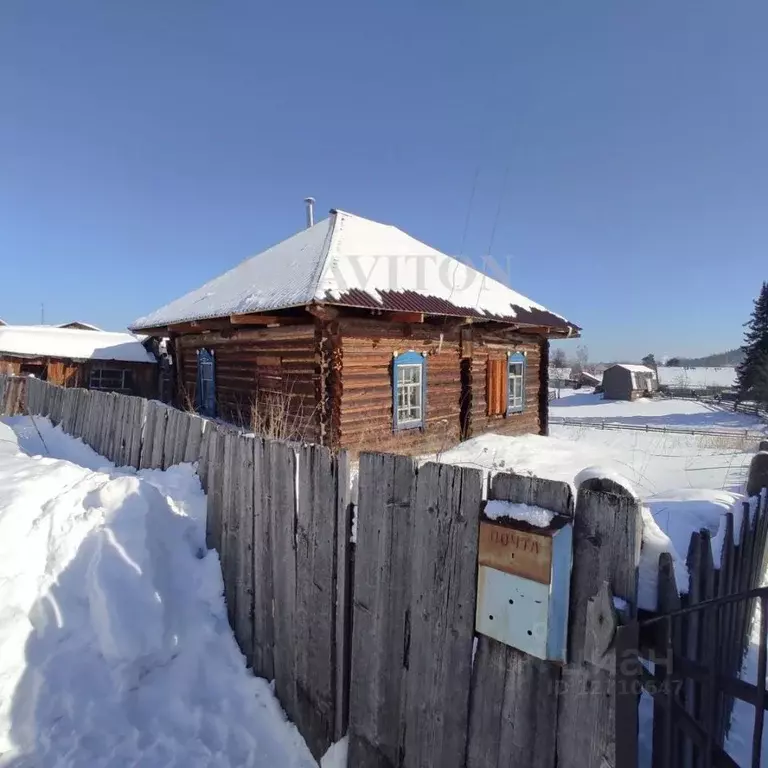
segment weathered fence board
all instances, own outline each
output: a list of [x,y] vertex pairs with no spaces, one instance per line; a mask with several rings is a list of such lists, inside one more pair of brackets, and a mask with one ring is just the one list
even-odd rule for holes
[[257,438],[254,442],[254,502],[253,525],[253,556],[254,604],[253,648],[252,655],[254,672],[268,679],[274,679],[274,618],[272,609],[274,598],[272,574],[272,549],[271,516],[267,476],[268,468],[268,460],[264,457],[267,448],[263,439]]
[[432,761],[447,768],[464,765],[468,725],[468,711],[474,629],[479,518],[483,487],[483,476],[478,470],[430,463],[419,468],[417,476],[412,549],[417,554],[411,565],[410,642],[407,655],[405,752],[407,766],[422,766]]
[[337,742],[346,734],[348,726],[348,717],[352,631],[352,616],[353,528],[353,506],[350,500],[350,482],[349,457],[346,451],[341,451],[337,457],[338,469],[336,511],[337,528],[336,533],[336,597],[335,662],[336,675],[335,686],[335,727],[334,738]]
[[296,609],[296,453],[291,445],[268,439],[265,443],[265,480],[269,490],[268,501],[272,539],[272,571],[274,614],[274,650],[275,686],[277,694],[290,718],[296,721],[297,709],[295,665],[295,637],[294,624]]
[[235,551],[235,620],[234,627],[237,640],[246,658],[248,666],[252,666],[253,638],[253,604],[254,598],[253,575],[254,489],[254,438],[237,435],[234,441],[235,446],[233,473],[234,488],[230,513],[237,521],[237,529],[233,532]]
[[360,768],[383,768],[400,764],[401,729],[405,726],[401,713],[405,674],[404,653],[406,642],[406,614],[409,602],[408,585],[402,577],[411,562],[412,498],[415,492],[415,463],[410,457],[378,454],[361,454],[359,462],[359,481],[353,601],[353,624],[350,693],[349,736],[349,763]]
[[221,528],[220,553],[227,609],[230,624],[234,629],[237,606],[236,576],[239,520],[236,511],[235,500],[238,451],[237,434],[232,430],[225,430],[223,437],[221,508]]
[[589,600],[598,593],[602,584],[607,581],[614,595],[625,600],[633,610],[637,603],[637,574],[642,536],[642,521],[639,502],[628,495],[590,490],[594,481],[588,481],[579,488],[576,505],[574,530],[573,567],[571,579],[568,664],[562,670],[563,690],[559,698],[557,752],[557,768],[600,768],[604,760],[609,765],[615,765],[616,706],[614,697],[610,695],[615,686],[612,672],[585,663],[584,645]]
[[361,766],[400,765],[409,768],[427,765],[464,766],[466,748],[475,606],[478,526],[482,494],[482,476],[478,470],[426,463],[417,472],[409,459],[365,455],[361,457],[358,531],[354,591],[354,612],[350,713],[350,763]]
[[321,754],[334,739],[335,727],[335,658],[336,606],[335,577],[337,495],[338,469],[329,449],[303,444],[298,453],[298,492],[296,522],[296,609],[294,630],[296,647],[295,661],[297,722],[314,754]]

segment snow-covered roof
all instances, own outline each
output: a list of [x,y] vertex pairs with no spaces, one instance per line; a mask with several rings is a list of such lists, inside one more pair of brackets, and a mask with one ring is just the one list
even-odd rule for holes
[[643,365],[633,364],[617,363],[616,366],[623,368],[634,373],[646,373],[655,374],[654,370],[649,367]]
[[660,366],[658,369],[659,383],[670,387],[691,388],[724,387],[728,388],[736,386],[737,380],[736,369],[732,367],[672,367]]
[[567,331],[579,329],[560,316],[473,268],[419,241],[397,228],[341,211],[332,211],[329,217],[253,257],[195,290],[134,322],[131,327],[135,330],[163,327],[175,323],[290,308],[315,302],[364,308],[418,312],[428,314],[478,317],[545,326]]
[[102,331],[102,329],[92,324],[81,321],[69,321],[71,322],[59,324],[55,327],[62,328],[71,328],[85,330]]
[[572,372],[570,368],[549,367],[548,372],[548,376],[550,381],[555,380],[570,380]]
[[128,362],[155,363],[156,359],[142,344],[140,339],[129,333],[67,329],[50,326],[19,326],[7,325],[0,328],[0,356],[4,354],[18,356],[51,357],[84,360],[114,360]]

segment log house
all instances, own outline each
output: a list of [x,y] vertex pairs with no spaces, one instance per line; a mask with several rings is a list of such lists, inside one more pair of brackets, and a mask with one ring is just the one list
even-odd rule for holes
[[166,339],[175,364],[177,405],[244,425],[271,436],[317,442],[336,448],[414,453],[437,452],[484,432],[547,434],[549,339],[577,337],[580,328],[477,270],[418,241],[398,229],[334,209],[328,217],[132,324],[134,331]]

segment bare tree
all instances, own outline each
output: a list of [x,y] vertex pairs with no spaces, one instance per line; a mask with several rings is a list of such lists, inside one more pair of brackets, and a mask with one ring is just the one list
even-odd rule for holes
[[551,366],[554,368],[558,368],[562,369],[567,367],[567,359],[565,351],[560,348],[558,348],[553,351],[551,358]]
[[573,368],[575,374],[590,370],[589,359],[589,352],[586,345],[580,345],[576,350],[576,359]]

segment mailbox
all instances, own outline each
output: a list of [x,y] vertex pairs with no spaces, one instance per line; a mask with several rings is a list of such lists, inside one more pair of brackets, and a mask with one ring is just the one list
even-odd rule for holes
[[475,631],[544,660],[566,661],[568,615],[572,550],[572,520],[554,515],[550,524],[543,528],[506,518],[502,521],[480,522],[478,588]]

